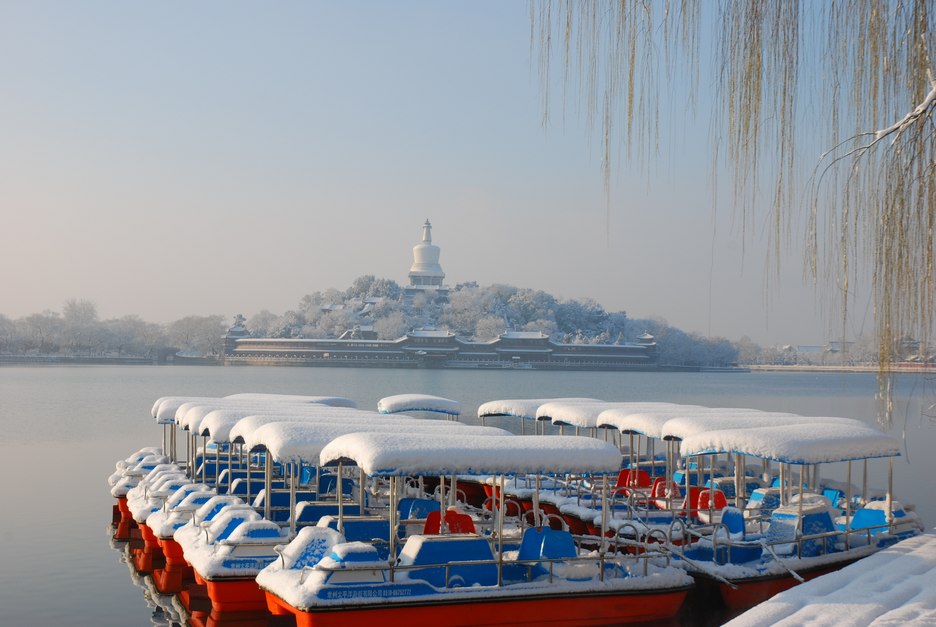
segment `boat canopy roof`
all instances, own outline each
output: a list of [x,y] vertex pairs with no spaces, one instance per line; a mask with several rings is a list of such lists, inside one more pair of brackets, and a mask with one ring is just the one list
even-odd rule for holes
[[318,464],[321,451],[330,442],[341,435],[364,432],[385,434],[396,433],[418,434],[427,432],[456,435],[460,438],[482,436],[511,436],[509,431],[492,427],[468,426],[457,422],[424,420],[405,420],[398,421],[394,418],[389,418],[377,423],[371,420],[369,424],[355,424],[344,421],[330,424],[307,422],[281,422],[269,423],[259,427],[245,438],[245,446],[251,450],[265,447],[274,461],[286,463],[297,463],[302,462]]
[[713,453],[737,453],[786,463],[801,464],[814,464],[897,456],[901,453],[899,440],[863,424],[819,423],[808,425],[783,425],[743,429],[734,429],[703,432],[688,437],[681,442],[681,455],[685,457]]
[[353,400],[344,397],[330,396],[311,396],[247,393],[245,394],[236,394],[225,397],[191,396],[165,396],[156,400],[151,412],[158,424],[169,424],[178,423],[176,413],[179,408],[189,403],[195,403],[219,406],[227,406],[231,404],[256,403],[266,402],[271,403],[314,403],[332,406],[357,407]]
[[175,424],[175,414],[178,408],[183,404],[196,401],[211,402],[219,400],[219,397],[174,396],[164,396],[156,400],[152,408],[152,415],[158,424]]
[[617,408],[627,411],[636,411],[660,409],[664,410],[677,406],[671,403],[655,402],[615,402],[600,401],[596,402],[554,402],[542,405],[537,411],[537,418],[542,420],[549,419],[556,425],[565,425],[583,428],[591,428],[598,427],[599,416],[605,411],[612,408]]
[[[398,424],[404,421],[418,424],[432,422],[444,423],[441,421],[423,420],[406,416],[396,416],[389,418],[375,412],[364,410],[352,410],[340,411],[342,408],[333,408],[338,411],[330,413],[306,414],[256,414],[241,419],[230,428],[227,441],[237,443],[245,443],[254,431],[266,424],[280,422],[305,422],[329,425],[350,424],[358,426],[360,431],[371,425],[381,423],[385,420],[392,420]],[[218,439],[214,436],[215,441],[223,441]]]
[[490,416],[508,416],[520,418],[526,420],[536,420],[538,408],[544,404],[554,402],[597,402],[599,399],[574,397],[566,398],[520,399],[493,400],[483,403],[478,409],[478,417],[482,418]]
[[[206,415],[216,409],[246,409],[258,413],[264,412],[269,413],[281,411],[297,411],[295,412],[336,409],[311,401],[256,401],[220,399],[210,403],[198,401],[183,404],[176,411],[176,422],[183,430],[197,430]],[[341,410],[354,411],[347,408],[336,408]]]
[[449,399],[425,394],[400,394],[382,398],[378,403],[378,413],[389,414],[411,411],[420,411],[440,413],[455,416],[460,415],[460,402]]
[[859,426],[866,426],[863,422],[854,419],[827,417],[812,417],[786,413],[745,410],[728,413],[716,413],[674,418],[666,422],[662,429],[662,438],[667,439],[683,439],[702,432],[731,429],[745,429],[787,425],[811,425],[820,423]]
[[240,408],[214,409],[205,416],[196,430],[199,435],[210,436],[213,441],[218,443],[230,441],[230,432],[237,423],[243,419],[253,416],[260,416],[272,418],[276,420],[313,420],[323,422],[335,422],[351,416],[367,415],[367,420],[373,420],[375,413],[352,408],[333,407],[314,405],[305,405],[295,408],[291,407],[277,408],[272,411],[260,411],[255,408]]
[[622,457],[615,445],[592,438],[572,436],[523,436],[501,437],[479,436],[470,438],[449,434],[433,434],[356,433],[341,436],[331,442],[323,449],[320,459],[321,466],[340,462],[355,463],[371,476],[433,475],[472,474],[481,475],[530,473],[548,474],[582,473],[601,474],[618,473]]
[[623,433],[633,433],[659,439],[663,438],[663,426],[672,419],[685,417],[747,414],[758,410],[739,408],[714,408],[695,405],[684,405],[672,404],[668,407],[648,408],[636,411],[631,411],[626,407],[617,407],[609,409],[599,416],[598,425],[602,427],[616,428]]

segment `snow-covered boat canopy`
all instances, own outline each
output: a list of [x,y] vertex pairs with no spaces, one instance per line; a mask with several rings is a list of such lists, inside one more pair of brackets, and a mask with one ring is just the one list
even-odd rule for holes
[[591,428],[598,427],[599,416],[604,412],[612,408],[617,408],[625,411],[666,410],[677,406],[671,403],[655,402],[616,402],[599,401],[595,402],[553,402],[542,405],[537,411],[537,420],[551,420],[552,424],[584,428]]
[[598,427],[615,428],[624,433],[632,433],[658,439],[663,439],[663,427],[670,421],[678,418],[702,416],[720,416],[742,414],[749,414],[758,410],[740,408],[715,408],[693,405],[671,404],[667,407],[648,408],[632,411],[626,407],[617,407],[609,409],[600,415],[598,421]]
[[460,416],[460,402],[441,397],[423,394],[400,394],[382,398],[377,404],[378,412],[382,414],[391,414],[411,411],[432,412],[455,416]]
[[226,405],[230,403],[263,402],[271,402],[316,403],[332,406],[357,407],[353,400],[344,397],[330,396],[311,396],[250,393],[246,394],[236,394],[225,397],[187,396],[164,396],[156,400],[151,411],[158,424],[177,424],[176,412],[182,406],[188,403],[194,403]]
[[785,463],[800,464],[814,464],[900,456],[900,441],[863,424],[822,423],[820,417],[815,424],[784,425],[743,429],[735,429],[704,432],[688,437],[682,441],[680,453],[684,457],[717,453],[737,453]]
[[[220,399],[211,403],[198,401],[183,404],[176,411],[176,422],[181,429],[188,430],[194,430],[198,428],[202,420],[207,414],[215,409],[231,408],[238,409],[253,409],[256,413],[265,412],[269,413],[283,410],[290,411],[308,408],[332,408],[316,401],[308,400],[257,401]],[[351,408],[341,407],[337,409],[351,410]]]
[[329,442],[342,435],[362,432],[388,434],[416,434],[429,432],[433,434],[451,434],[462,438],[480,436],[512,436],[509,431],[492,427],[468,426],[457,422],[424,420],[398,420],[394,418],[387,418],[377,423],[371,420],[369,424],[353,424],[344,421],[330,424],[307,422],[281,422],[269,423],[259,427],[245,438],[245,447],[251,450],[262,448],[268,451],[274,461],[286,463],[298,463],[302,462],[318,464],[321,451]]
[[[426,420],[405,416],[395,416],[391,418],[371,411],[333,408],[337,411],[311,414],[278,414],[272,413],[251,415],[240,420],[229,429],[227,441],[235,443],[245,443],[254,431],[267,424],[279,422],[305,422],[328,425],[349,424],[359,426],[361,431],[370,425],[379,424],[388,419],[398,422],[411,422],[419,424],[433,421]],[[222,437],[219,431],[218,438]]]
[[734,410],[726,412],[717,412],[674,418],[666,422],[661,433],[663,439],[675,439],[682,440],[702,432],[731,429],[746,429],[785,425],[810,425],[819,423],[858,426],[866,426],[863,422],[854,419],[829,417],[812,417],[780,412],[768,412],[752,410]]
[[302,406],[276,408],[272,411],[260,411],[255,408],[237,408],[215,409],[206,414],[195,431],[198,435],[209,436],[215,443],[229,442],[231,429],[242,419],[252,416],[260,416],[271,417],[281,420],[302,420],[313,419],[321,421],[334,422],[341,420],[346,416],[359,416],[363,413],[373,420],[375,413],[352,408],[317,405],[300,405]]
[[533,473],[544,474],[586,473],[593,474],[609,474],[619,472],[622,456],[615,445],[592,438],[572,436],[523,436],[501,437],[480,436],[468,438],[458,435],[432,434],[355,433],[341,436],[329,443],[323,450],[320,457],[320,465],[333,465],[341,462],[355,464],[372,476],[438,475],[467,474],[479,475]]
[[522,399],[509,399],[488,401],[478,407],[478,418],[498,416],[507,416],[520,418],[524,420],[536,420],[538,410],[541,405],[554,402],[599,402],[599,399],[575,397],[566,398]]
[[158,424],[175,424],[175,415],[177,410],[184,404],[194,402],[203,402],[208,403],[223,400],[219,397],[172,396],[165,396],[159,398],[154,404],[152,410],[152,414]]

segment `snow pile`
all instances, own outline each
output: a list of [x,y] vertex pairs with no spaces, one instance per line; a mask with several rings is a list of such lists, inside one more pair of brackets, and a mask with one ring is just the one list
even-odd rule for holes
[[455,416],[460,415],[460,402],[436,396],[421,394],[401,394],[383,398],[378,403],[378,412],[382,414],[388,414],[412,411],[422,411],[439,413]]
[[303,462],[317,464],[321,450],[332,440],[342,435],[360,432],[383,433],[432,433],[457,434],[464,437],[485,436],[505,436],[512,435],[508,431],[492,427],[473,427],[454,422],[442,421],[430,421],[414,419],[400,420],[393,418],[384,418],[377,422],[334,422],[326,424],[310,422],[276,422],[263,425],[245,437],[245,446],[249,450],[262,446],[271,454],[273,460],[280,462]]
[[537,416],[537,410],[543,404],[555,402],[596,402],[600,399],[572,397],[566,398],[522,399],[493,400],[483,403],[478,409],[478,417],[482,418],[490,416],[509,416],[516,417],[526,420],[535,420]]
[[[263,417],[255,422],[259,424],[265,424],[269,422],[286,421],[344,422],[348,416],[369,416],[372,420],[375,413],[351,408],[335,408],[327,406],[309,404],[295,407],[284,407],[266,411],[258,410],[254,408],[234,408],[216,409],[205,415],[198,428],[198,433],[202,435],[209,435],[214,443],[234,441],[231,435],[232,430],[241,420],[256,416]],[[245,426],[253,423],[245,423]]]
[[[860,423],[855,424],[819,423],[807,426],[799,425],[786,425],[735,430],[723,430],[699,433],[683,440],[680,453],[683,457],[713,453],[738,453],[787,463],[802,464],[825,463],[881,457],[891,457],[900,455],[900,441]],[[823,419],[815,417],[815,422]]]
[[739,408],[714,408],[694,405],[660,404],[658,408],[650,406],[629,411],[627,407],[610,409],[599,416],[599,426],[611,427],[616,428],[625,433],[634,433],[656,438],[664,438],[663,425],[673,420],[690,418],[743,415],[754,413],[764,414],[758,410]]
[[463,436],[444,434],[435,435],[357,433],[342,436],[329,443],[322,451],[320,462],[324,465],[350,459],[371,476],[409,475],[496,474],[532,473],[546,474],[577,473],[616,473],[620,468],[621,454],[614,445],[591,438],[567,436],[524,436],[502,437],[478,436],[467,439]]
[[[683,439],[704,432],[720,430],[746,429],[786,425],[838,424],[856,427],[865,427],[865,423],[854,419],[831,417],[810,417],[780,412],[767,412],[750,409],[718,409],[711,412],[677,418],[667,421],[662,430],[662,437],[666,439]],[[804,432],[809,433],[807,428]]]
[[906,540],[837,571],[797,586],[774,597],[728,623],[731,627],[821,625],[851,625],[856,627],[892,625],[936,625],[936,535],[921,535]]

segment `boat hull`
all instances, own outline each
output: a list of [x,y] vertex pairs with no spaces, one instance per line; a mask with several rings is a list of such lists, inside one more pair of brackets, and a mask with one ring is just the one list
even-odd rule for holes
[[504,627],[554,625],[598,626],[640,623],[670,619],[677,614],[687,595],[689,586],[661,591],[642,591],[630,593],[565,595],[473,599],[456,602],[448,600],[358,606],[348,605],[324,607],[306,611],[298,610],[267,590],[266,597],[268,608],[274,615],[295,614],[297,627],[371,627],[382,624],[436,624],[448,627]]
[[[789,574],[766,576],[732,581],[738,588],[733,588],[726,584],[715,580],[705,575],[692,573],[697,585],[693,594],[707,600],[720,599],[722,606],[734,612],[747,610],[801,583]],[[861,558],[854,558],[809,569],[797,570],[798,574],[806,581],[839,570]]]
[[207,593],[214,611],[220,613],[232,613],[264,611],[267,607],[264,591],[260,589],[254,577],[241,578],[205,579],[199,576],[196,570],[196,581],[203,582],[207,589]]

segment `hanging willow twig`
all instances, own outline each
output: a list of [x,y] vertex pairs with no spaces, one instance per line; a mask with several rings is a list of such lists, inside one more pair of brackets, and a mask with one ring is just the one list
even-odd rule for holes
[[[936,232],[936,156],[934,152],[936,96],[932,61],[934,19],[930,0],[836,0],[802,3],[795,0],[725,0],[715,3],[693,0],[534,0],[531,6],[531,46],[537,50],[544,90],[544,122],[548,123],[556,60],[561,63],[564,100],[581,104],[589,126],[600,133],[606,189],[618,158],[647,163],[659,154],[661,103],[686,102],[685,109],[693,114],[698,90],[702,34],[711,32],[713,110],[711,135],[715,162],[724,159],[742,226],[747,233],[753,220],[770,219],[770,256],[779,266],[780,252],[793,234],[793,219],[805,214],[806,271],[823,293],[834,295],[844,334],[854,284],[870,284],[878,342],[884,422],[890,421],[890,368],[902,342],[912,337],[920,342],[920,354],[925,356],[934,318],[934,239]],[[687,97],[673,97],[672,91],[686,85]]]

